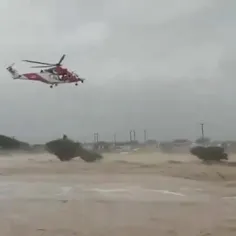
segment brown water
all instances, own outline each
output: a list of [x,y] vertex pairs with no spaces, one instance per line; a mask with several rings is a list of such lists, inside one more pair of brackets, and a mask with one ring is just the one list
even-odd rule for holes
[[[140,154],[107,154],[101,163],[85,163],[80,160],[75,160],[68,163],[62,163],[49,154],[30,156],[17,155],[10,157],[0,157],[0,225],[2,235],[6,236],[10,235],[27,236],[41,235],[46,236],[59,235],[63,236],[76,235],[120,235],[179,235],[183,236],[208,235],[221,236],[236,235],[236,168],[233,164],[229,165],[204,165],[193,157],[186,155],[166,155],[159,153],[144,153]],[[232,162],[236,157],[231,156]]]

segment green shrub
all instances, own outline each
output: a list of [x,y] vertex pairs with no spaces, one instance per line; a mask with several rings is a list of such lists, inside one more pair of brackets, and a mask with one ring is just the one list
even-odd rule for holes
[[206,147],[202,146],[191,147],[190,152],[191,154],[196,156],[200,159],[204,161],[215,161],[228,160],[228,156],[227,153],[224,152],[224,148],[223,147],[213,146]]
[[69,161],[74,158],[76,157],[80,157],[82,159],[87,162],[93,162],[98,160],[102,158],[102,156],[100,154],[84,149],[80,143],[72,141],[72,140],[65,138],[64,139],[60,139],[49,141],[51,142],[46,143],[46,149],[51,153],[57,156],[60,161]]
[[24,149],[29,148],[29,144],[22,142],[14,138],[9,137],[4,135],[0,135],[0,145],[1,149],[5,149],[9,150],[16,149]]

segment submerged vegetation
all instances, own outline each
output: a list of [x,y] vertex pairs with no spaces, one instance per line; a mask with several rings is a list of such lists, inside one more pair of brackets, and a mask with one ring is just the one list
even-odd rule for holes
[[74,158],[76,157],[80,157],[82,159],[87,162],[94,162],[101,159],[102,157],[101,155],[95,152],[84,149],[81,144],[72,140],[71,140],[64,136],[62,139],[58,139],[50,141],[51,142],[46,143],[46,150],[53,154],[57,156],[60,161],[69,161]]
[[30,151],[36,151],[40,148],[37,146],[43,147],[45,147],[41,149],[53,154],[61,161],[69,161],[75,157],[79,157],[83,160],[87,162],[93,162],[102,159],[102,155],[93,151],[89,151],[84,148],[83,147],[79,142],[73,142],[75,141],[69,139],[64,135],[62,139],[59,139],[53,140],[49,142],[44,145],[32,145],[32,146],[25,142],[20,141],[16,139],[13,137],[9,137],[4,135],[0,135],[0,150],[17,151],[25,150]]
[[[4,135],[0,135],[0,150],[16,151],[20,150],[37,152],[38,151],[46,151],[54,155],[61,161],[69,161],[76,157],[79,157],[86,162],[94,162],[99,160],[103,158],[101,154],[93,151],[85,149],[83,145],[70,139],[64,134],[63,138],[53,140],[41,145],[31,145],[27,143],[18,140],[13,137],[9,137]],[[201,142],[197,142],[197,146],[190,148],[190,153],[195,156],[204,161],[215,161],[228,160],[228,155],[225,151],[224,146],[204,146]],[[170,151],[170,144],[163,143],[161,147],[166,151]]]
[[22,142],[18,140],[13,137],[9,137],[4,135],[0,135],[0,148],[3,150],[20,150],[29,149],[30,147],[30,145],[28,143]]
[[226,153],[225,152],[223,147],[215,146],[210,146],[206,147],[202,146],[191,147],[190,152],[191,154],[196,156],[200,159],[204,161],[215,161],[228,160],[228,154]]

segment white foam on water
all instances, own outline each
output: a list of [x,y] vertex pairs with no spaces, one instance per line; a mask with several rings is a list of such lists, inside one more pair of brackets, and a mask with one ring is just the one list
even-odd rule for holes
[[187,195],[177,192],[175,192],[167,190],[162,190],[150,189],[145,190],[147,191],[156,192],[160,193],[173,195],[178,196],[180,196],[183,197]]
[[109,193],[120,192],[127,192],[127,189],[103,189],[97,188],[93,188],[91,189],[86,189],[89,191],[93,191],[105,193]]
[[66,183],[40,182],[34,183],[30,182],[18,181],[16,182],[0,182],[0,199],[3,200],[73,200],[82,200],[101,199],[103,198],[107,200],[118,201],[145,201],[149,202],[158,201],[187,201],[191,200],[198,201],[207,200],[209,196],[206,194],[202,195],[201,193],[194,191],[188,191],[183,193],[182,191],[174,191],[170,189],[147,188],[143,186],[131,185],[127,185],[123,183],[108,183],[110,184],[102,183],[98,184],[90,183],[87,184],[83,183]]
[[149,192],[163,194],[167,194],[172,195],[179,196],[183,197],[187,195],[177,192],[170,191],[168,190],[163,190],[153,189],[141,188],[142,187],[138,188],[120,189],[104,189],[96,188],[88,189],[86,190],[99,192],[105,194],[121,192],[133,193],[135,194]]
[[60,190],[61,192],[58,194],[56,195],[64,196],[69,194],[73,189],[73,187],[69,186],[65,186],[67,187],[61,187]]
[[227,201],[227,199],[232,200],[236,200],[236,196],[232,196],[230,197],[222,197],[222,199],[226,199]]

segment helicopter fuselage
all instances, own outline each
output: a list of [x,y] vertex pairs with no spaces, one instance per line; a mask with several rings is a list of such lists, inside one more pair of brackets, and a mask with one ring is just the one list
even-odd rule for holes
[[36,73],[29,73],[19,74],[17,70],[13,69],[13,65],[12,65],[7,68],[8,72],[12,75],[13,79],[30,80],[34,81],[38,81],[52,85],[50,86],[66,83],[75,83],[75,85],[78,85],[78,82],[84,83],[84,79],[80,78],[76,73],[72,72],[71,72],[66,68],[62,68],[61,64],[65,57],[65,53],[59,61],[60,62],[54,64],[50,63],[41,62],[28,60],[23,60],[23,61],[31,63],[40,64],[40,66],[33,66],[33,68],[49,68]]
[[42,71],[38,73],[29,73],[19,74],[17,70],[12,68],[12,66],[11,66],[7,68],[7,69],[12,76],[13,79],[28,80],[35,81],[39,81],[47,84],[54,85],[69,83],[74,83],[77,85],[78,82],[83,82],[83,79],[79,78],[79,76],[74,73],[71,73],[72,77],[68,77],[64,76],[63,79],[60,75],[52,73],[48,71]]

